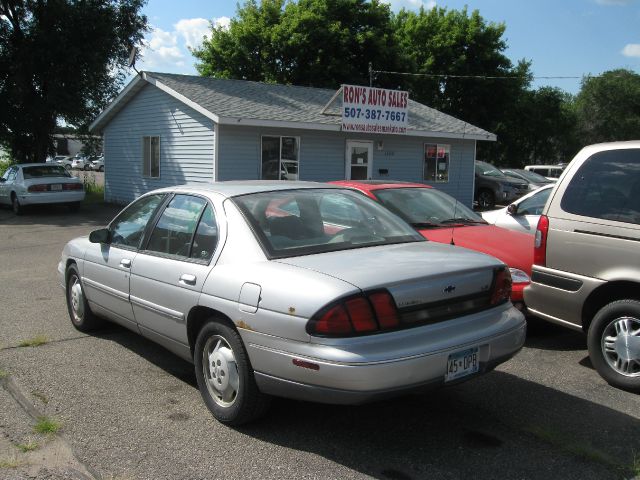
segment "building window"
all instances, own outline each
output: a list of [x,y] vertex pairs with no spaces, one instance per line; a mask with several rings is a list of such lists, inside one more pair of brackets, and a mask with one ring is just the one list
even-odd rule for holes
[[299,151],[299,137],[274,136],[262,136],[261,180],[298,180]]
[[160,136],[145,136],[143,139],[143,177],[158,178],[160,177]]
[[433,183],[445,183],[449,181],[449,171],[450,149],[450,145],[438,144],[424,144],[424,180]]

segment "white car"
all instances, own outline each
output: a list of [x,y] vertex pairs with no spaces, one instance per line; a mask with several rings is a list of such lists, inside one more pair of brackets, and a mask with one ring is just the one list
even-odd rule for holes
[[10,204],[15,214],[20,216],[25,205],[40,204],[66,204],[73,210],[77,209],[85,196],[84,186],[80,179],[71,176],[67,169],[59,165],[48,163],[15,164],[9,168],[0,179],[0,204]]
[[91,161],[90,161],[89,157],[87,157],[79,154],[72,158],[71,169],[89,170],[91,165]]
[[93,160],[90,164],[90,169],[94,171],[98,171],[103,172],[104,170],[104,157],[98,157],[97,159]]
[[500,227],[534,235],[537,227],[539,217],[555,184],[551,184],[542,187],[517,200],[506,207],[496,210],[481,212],[483,219],[490,223]]
[[66,156],[60,158],[56,155],[55,160],[58,165],[60,165],[69,170],[72,168],[73,158],[74,157]]

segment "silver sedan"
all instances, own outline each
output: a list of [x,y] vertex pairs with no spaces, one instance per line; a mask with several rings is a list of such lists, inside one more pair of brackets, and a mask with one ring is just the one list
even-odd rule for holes
[[23,211],[23,206],[38,204],[67,204],[73,211],[79,207],[85,196],[84,185],[78,178],[71,176],[67,170],[62,166],[50,163],[17,164],[8,168],[0,179],[0,204],[10,204],[15,214],[20,215]]
[[57,267],[73,325],[82,332],[98,328],[105,319],[116,322],[155,341],[195,365],[196,378],[205,403],[219,421],[236,425],[250,421],[265,412],[271,395],[336,404],[356,404],[409,392],[464,381],[486,372],[515,355],[525,340],[525,319],[510,303],[511,280],[508,268],[497,259],[453,246],[428,242],[403,221],[373,201],[351,190],[322,183],[277,182],[225,182],[204,186],[184,186],[151,191],[129,205],[107,227],[67,243]]

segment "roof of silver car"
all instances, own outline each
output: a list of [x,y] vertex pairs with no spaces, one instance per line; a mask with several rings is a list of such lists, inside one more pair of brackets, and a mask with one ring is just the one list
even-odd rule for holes
[[214,193],[227,197],[232,197],[246,194],[273,191],[320,188],[327,189],[345,189],[345,186],[314,182],[270,180],[250,180],[246,181],[224,181],[206,184],[180,185],[156,190],[153,192],[168,192],[201,193],[201,194]]

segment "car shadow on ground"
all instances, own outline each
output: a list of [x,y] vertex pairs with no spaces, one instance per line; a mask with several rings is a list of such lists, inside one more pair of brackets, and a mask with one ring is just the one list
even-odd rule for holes
[[[595,478],[630,478],[635,457],[633,438],[638,438],[640,420],[604,406],[501,371],[495,371],[465,383],[423,394],[405,396],[386,401],[358,406],[334,406],[274,398],[271,409],[263,419],[247,426],[236,428],[239,434],[294,450],[305,451],[380,480],[408,480],[426,478]],[[193,365],[167,353],[164,348],[126,329],[114,326],[100,332],[95,336],[116,342],[182,381],[198,395]],[[220,426],[210,417],[214,429]],[[322,476],[333,476],[323,470]]]
[[69,208],[63,205],[36,205],[26,207],[23,214],[19,216],[14,215],[10,207],[3,205],[0,206],[0,225],[14,225],[18,226],[39,225],[59,226],[63,227],[68,226],[102,226],[108,224],[122,208],[122,206],[102,203],[83,203],[79,211],[75,212],[70,211]]
[[584,333],[553,324],[537,318],[527,317],[527,336],[525,344],[526,347],[542,350],[561,351],[574,351],[587,349],[587,341]]

